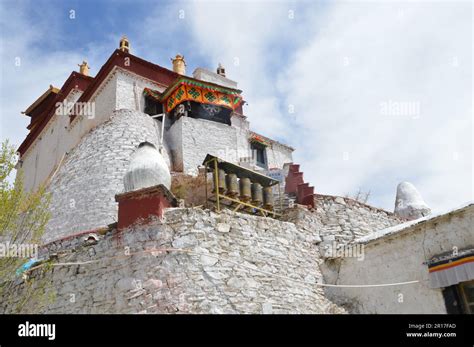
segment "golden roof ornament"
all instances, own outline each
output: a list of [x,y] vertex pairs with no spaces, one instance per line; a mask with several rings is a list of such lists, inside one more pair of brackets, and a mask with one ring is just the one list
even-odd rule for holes
[[84,75],[87,76],[89,76],[89,71],[90,67],[88,65],[87,61],[84,60],[82,63],[83,64],[78,64],[79,68],[80,66],[79,72]]
[[129,53],[130,49],[130,44],[128,39],[126,35],[123,35],[121,39],[120,40],[119,49],[123,51],[124,52]]
[[185,75],[185,70],[186,64],[184,58],[184,56],[178,53],[174,59],[171,59],[173,66],[173,71],[179,74],[184,75]]

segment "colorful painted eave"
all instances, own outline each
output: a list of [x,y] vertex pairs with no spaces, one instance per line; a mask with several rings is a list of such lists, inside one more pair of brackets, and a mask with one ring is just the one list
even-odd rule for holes
[[177,89],[180,85],[185,84],[194,86],[199,87],[203,89],[225,93],[233,95],[239,95],[243,92],[241,90],[229,88],[217,85],[209,82],[199,81],[189,78],[185,77],[181,77],[174,83],[167,88],[163,93],[163,100],[168,98],[171,93]]
[[168,112],[172,111],[177,105],[184,101],[194,101],[207,104],[211,104],[226,107],[234,110],[242,101],[241,90],[223,87],[211,83],[200,81],[185,77],[181,77],[171,85],[162,93],[152,89],[145,88],[144,93],[149,96],[165,105],[165,111]]

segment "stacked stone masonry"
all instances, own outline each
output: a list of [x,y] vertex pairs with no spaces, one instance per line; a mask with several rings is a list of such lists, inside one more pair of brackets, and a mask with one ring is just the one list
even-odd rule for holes
[[[298,227],[293,223],[226,211],[220,214],[200,209],[167,209],[163,221],[156,220],[149,224],[133,227],[118,234],[114,229],[101,237],[97,243],[88,244],[84,239],[88,234],[48,244],[42,252],[53,257],[50,265],[32,271],[27,284],[21,277],[15,280],[11,291],[5,292],[0,300],[0,312],[45,313],[341,313],[346,312],[326,299],[322,289],[317,283],[321,281],[319,250],[313,238],[313,231]],[[54,266],[54,263],[91,262],[81,265]],[[40,291],[39,296],[28,294],[36,291]]]
[[328,195],[315,195],[315,206],[314,210],[310,211],[297,205],[294,209],[289,209],[286,213],[285,219],[295,223],[305,229],[313,231],[313,237],[318,239],[324,245],[335,242],[342,245],[347,243],[357,238],[378,230],[402,223],[405,221],[392,213],[381,209],[370,206],[352,199]]

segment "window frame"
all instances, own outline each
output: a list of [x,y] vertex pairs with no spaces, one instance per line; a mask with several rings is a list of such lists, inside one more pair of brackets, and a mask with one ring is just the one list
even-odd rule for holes
[[[252,157],[256,159],[255,160],[256,165],[265,169],[269,168],[268,167],[267,148],[266,146],[252,142],[251,141],[251,145]],[[263,161],[264,162],[261,162],[257,159],[259,158],[258,151],[262,151]]]
[[466,286],[472,286],[474,289],[474,280],[464,282],[460,282],[457,286],[461,303],[463,308],[463,313],[470,314],[474,314],[474,301],[469,302],[468,299],[465,289]]

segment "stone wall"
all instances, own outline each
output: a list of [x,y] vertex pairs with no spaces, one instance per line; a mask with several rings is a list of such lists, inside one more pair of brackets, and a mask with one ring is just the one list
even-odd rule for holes
[[296,223],[302,227],[308,229],[316,230],[316,234],[322,241],[321,247],[330,246],[333,242],[345,244],[357,238],[378,230],[402,223],[404,220],[392,213],[348,198],[326,195],[315,195],[315,210],[309,211],[305,208],[298,206],[292,209],[287,210],[285,218],[289,221]]
[[428,267],[424,263],[433,257],[446,252],[452,252],[455,246],[458,250],[474,247],[474,234],[472,229],[474,214],[474,204],[449,213],[433,217],[421,222],[416,221],[375,233],[355,241],[354,245],[363,246],[363,258],[345,257],[330,261],[323,267],[324,277],[326,281],[336,284],[385,284],[419,280],[419,283],[393,286],[366,288],[330,288],[326,290],[328,296],[354,313],[399,313],[446,314],[446,309],[441,289],[433,289],[429,288]]
[[[110,120],[98,126],[85,136],[81,141],[65,158],[49,187],[52,196],[51,209],[52,217],[48,224],[44,237],[45,242],[77,232],[100,227],[116,221],[117,205],[113,196],[123,190],[123,179],[132,154],[141,142],[146,141],[154,143],[158,148],[160,129],[154,120],[147,115],[137,111],[119,110],[114,112]],[[165,149],[164,154],[165,160],[170,161]]]
[[237,132],[236,128],[221,123],[200,119],[195,119],[188,117],[183,117],[177,122],[181,122],[182,134],[183,172],[187,174],[196,175],[198,171],[198,166],[202,165],[202,163],[207,154],[218,156],[225,160],[236,163],[238,161],[236,149],[237,147]]
[[[306,239],[311,232],[297,227],[292,223],[226,211],[219,214],[200,209],[168,209],[163,221],[156,220],[146,225],[133,227],[119,234],[114,231],[99,236],[97,244],[84,242],[84,236],[70,238],[47,245],[41,253],[55,255],[48,266],[31,271],[28,284],[18,277],[13,283],[13,287],[0,298],[0,312],[45,313],[340,313],[345,312],[325,298],[322,289],[315,284],[321,279],[318,248]],[[82,265],[53,265],[86,262]]]

